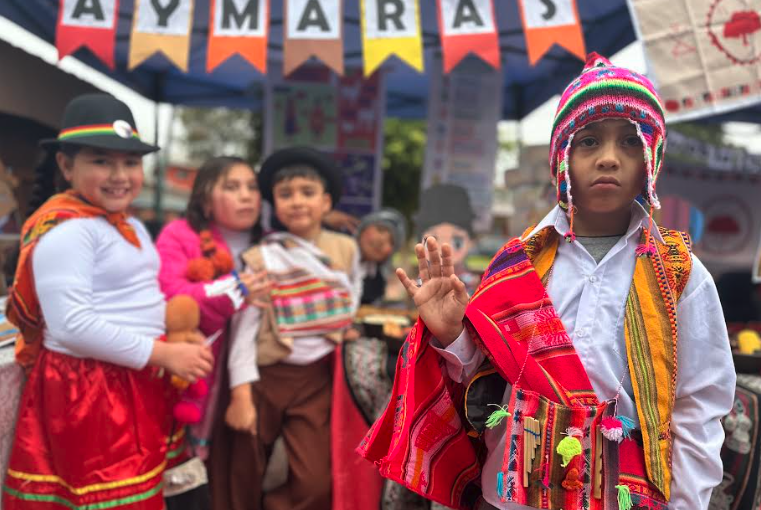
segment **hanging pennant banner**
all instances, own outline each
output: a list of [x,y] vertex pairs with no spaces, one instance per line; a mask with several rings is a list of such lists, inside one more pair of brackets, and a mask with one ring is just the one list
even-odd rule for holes
[[82,47],[88,48],[111,69],[115,68],[114,56],[115,52],[116,14],[118,10],[118,0],[60,0],[59,14],[56,35],[56,45],[58,52],[59,60]]
[[475,54],[495,68],[500,68],[500,54],[499,43],[494,14],[493,0],[438,0],[439,20],[444,68],[444,72],[448,73],[470,52]]
[[586,52],[583,31],[577,9],[576,0],[519,0],[526,40],[527,51],[530,64],[535,65],[554,44],[558,44],[583,61],[586,56]]
[[131,39],[128,69],[132,70],[158,51],[162,52],[173,64],[187,73],[191,30],[193,17],[193,0],[173,0],[166,2],[160,2],[156,0],[135,0],[135,11]]
[[262,73],[266,73],[267,65],[267,50],[269,26],[269,0],[211,0],[211,15],[207,54],[207,71],[210,72],[231,56],[237,53]]
[[285,77],[312,56],[320,58],[324,63],[338,74],[343,75],[342,19],[343,19],[342,0],[286,0],[284,9],[285,23],[285,28],[283,50],[283,73]]
[[360,0],[361,14],[362,36],[364,52],[364,73],[366,77],[372,74],[377,67],[390,56],[395,54],[419,72],[423,72],[423,60],[422,43],[418,0]]

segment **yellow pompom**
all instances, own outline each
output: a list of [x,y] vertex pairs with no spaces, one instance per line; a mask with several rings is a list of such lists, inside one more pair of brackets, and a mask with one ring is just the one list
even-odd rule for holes
[[756,331],[746,329],[738,333],[738,346],[741,354],[752,354],[761,349],[761,338]]
[[561,455],[563,459],[561,466],[566,467],[574,457],[582,453],[582,445],[578,439],[574,437],[569,436],[561,440],[556,449],[557,453]]

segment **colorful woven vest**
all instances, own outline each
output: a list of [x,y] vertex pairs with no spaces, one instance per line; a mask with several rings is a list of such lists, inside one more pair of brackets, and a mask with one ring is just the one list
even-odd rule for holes
[[[640,365],[656,365],[633,378],[645,452],[632,441],[606,446],[608,462],[618,466],[619,454],[625,461],[606,479],[600,500],[587,489],[562,493],[541,490],[528,493],[523,487],[526,476],[518,474],[526,459],[519,436],[509,433],[511,456],[496,481],[498,494],[509,501],[529,501],[537,507],[574,509],[615,508],[615,483],[631,487],[631,501],[640,507],[664,509],[670,482],[670,439],[668,435],[676,375],[676,304],[688,279],[691,261],[688,238],[677,232],[661,231],[666,244],[656,243],[657,253],[638,259],[627,305],[627,343],[631,371],[642,370]],[[549,302],[541,282],[554,262],[558,239],[549,228],[525,241],[511,240],[493,259],[466,312],[466,325],[501,377],[509,382],[525,367],[519,390],[514,388],[511,404],[542,421],[545,431],[554,430],[560,421],[593,431],[602,417],[603,405],[598,402],[579,359],[553,307],[544,305]],[[389,407],[369,431],[357,452],[378,465],[381,474],[432,500],[457,508],[474,508],[480,496],[482,447],[472,445],[464,404],[466,390],[442,374],[440,357],[429,347],[430,335],[420,321],[410,334],[397,362],[397,374]],[[559,486],[563,471],[551,465],[552,472],[540,473],[532,470],[527,482],[535,487],[546,478]],[[578,482],[590,486],[590,449],[585,446],[579,462]],[[648,381],[668,380],[663,394],[649,390]],[[513,430],[523,435],[521,415],[511,417]],[[526,365],[527,337],[533,337],[538,348],[532,348]],[[539,455],[531,466],[549,465]]]

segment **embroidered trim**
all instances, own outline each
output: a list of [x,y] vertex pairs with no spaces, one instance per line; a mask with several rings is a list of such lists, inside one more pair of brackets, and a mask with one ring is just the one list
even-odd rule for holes
[[[73,494],[78,495],[88,494],[88,493],[139,484],[159,475],[164,469],[166,465],[166,461],[164,461],[149,472],[139,476],[122,480],[111,482],[94,484],[81,487],[74,487],[69,484],[62,478],[56,475],[48,475],[28,473],[8,469],[7,473],[11,477],[29,482],[48,483],[55,483],[62,486]],[[3,487],[8,491],[9,487]]]

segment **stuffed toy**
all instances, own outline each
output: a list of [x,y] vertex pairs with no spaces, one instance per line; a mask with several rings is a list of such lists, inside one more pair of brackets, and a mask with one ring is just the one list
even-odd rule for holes
[[[167,301],[166,308],[166,342],[190,342],[191,333],[198,331],[200,320],[200,310],[196,301],[188,295],[177,295]],[[172,376],[171,381],[176,388],[183,391],[180,401],[174,406],[173,415],[177,421],[188,424],[200,423],[202,416],[201,406],[195,401],[204,397],[208,392],[208,386],[205,380],[201,379],[192,384],[176,376]]]

